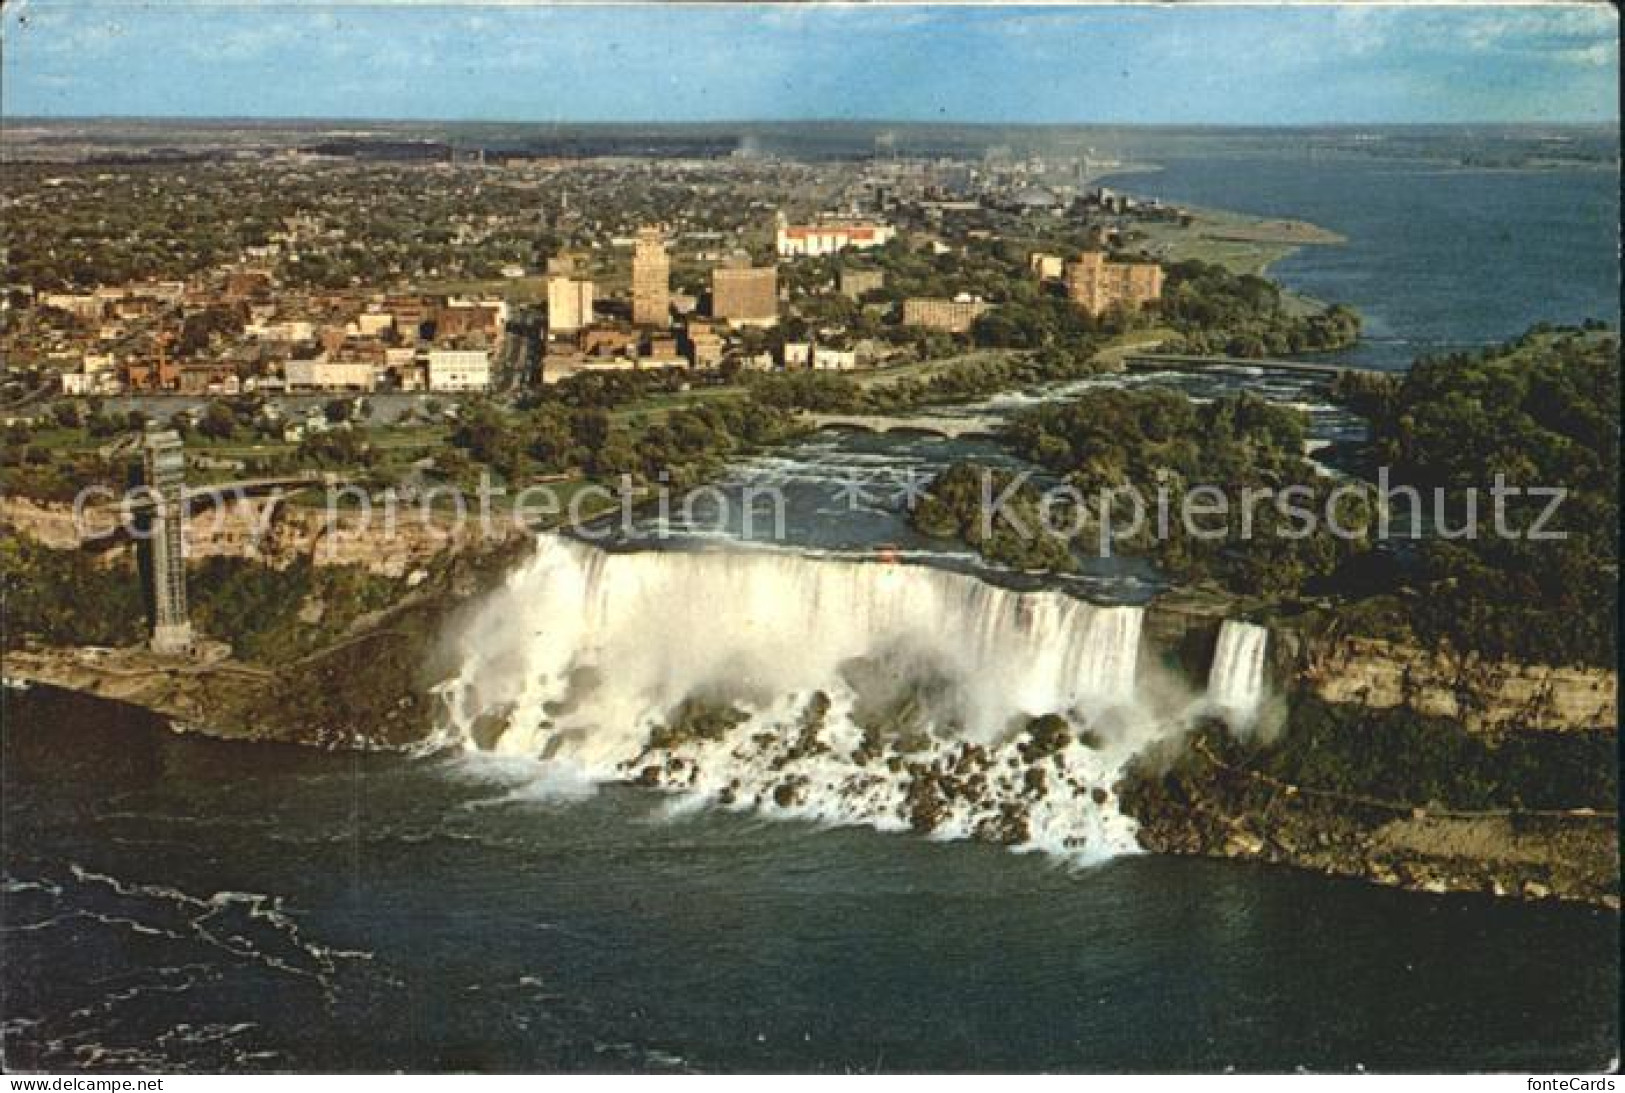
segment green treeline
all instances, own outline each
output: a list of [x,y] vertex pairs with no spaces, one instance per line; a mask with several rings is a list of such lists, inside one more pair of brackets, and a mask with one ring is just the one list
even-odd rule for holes
[[[1304,457],[1305,416],[1244,393],[1203,404],[1166,389],[1103,389],[1015,416],[1005,438],[1016,453],[1077,489],[1090,516],[1070,545],[1094,552],[1107,493],[1113,529],[1137,523],[1121,488],[1132,486],[1147,509],[1135,535],[1113,540],[1113,550],[1143,554],[1178,581],[1213,580],[1234,594],[1283,601],[1319,598],[1339,629],[1532,663],[1612,665],[1617,649],[1619,442],[1617,336],[1599,328],[1557,330],[1541,327],[1501,348],[1421,360],[1402,378],[1346,373],[1333,386],[1333,395],[1371,420],[1363,488],[1342,490]],[[985,531],[983,468],[966,465],[940,475],[912,517],[921,530],[967,541],[994,560],[1021,568],[1070,569],[1072,554]],[[1037,528],[1038,494],[1023,489],[1007,508],[1019,526]],[[1179,505],[1204,489],[1224,498],[1222,514],[1201,503],[1186,520]],[[1157,518],[1161,496],[1170,498],[1169,519]],[[990,492],[1001,497],[1007,475]],[[1498,475],[1505,493],[1492,496]]]
[[144,636],[148,613],[135,561],[129,552],[108,561],[83,551],[57,550],[24,536],[0,535],[0,584],[7,641],[29,636],[50,644],[114,646],[137,642]]
[[[1369,514],[1357,497],[1336,498],[1339,523],[1356,533],[1346,538],[1324,532],[1333,486],[1303,457],[1304,415],[1245,394],[1201,404],[1166,389],[1099,389],[1065,403],[1037,407],[1013,417],[1004,437],[1017,454],[1063,479],[1089,511],[1087,517],[1051,521],[1064,530],[1078,528],[1077,545],[1088,551],[1101,548],[1100,521],[1109,514],[1112,551],[1148,555],[1167,573],[1185,581],[1211,579],[1240,594],[1284,599],[1320,589],[1369,550]],[[913,521],[924,531],[962,537],[999,562],[1017,553],[994,536],[972,541],[963,529],[983,523],[982,469],[968,464],[948,470],[932,484]],[[1024,510],[1007,507],[1015,526],[1055,542]],[[1029,547],[1026,557],[1053,558],[1052,547]],[[1223,512],[1206,501],[1222,496]],[[1036,498],[1018,500],[1036,512]],[[1301,533],[1312,519],[1317,533]],[[1184,499],[1194,502],[1187,519]],[[1000,558],[988,548],[1000,543]]]
[[[1410,625],[1419,638],[1498,656],[1555,663],[1612,664],[1616,661],[1619,529],[1619,369],[1617,336],[1594,325],[1587,329],[1536,328],[1513,342],[1482,352],[1420,359],[1402,379],[1345,375],[1333,392],[1371,422],[1370,475],[1385,467],[1390,483],[1417,488],[1422,512],[1434,529],[1417,544],[1415,569],[1404,576],[1416,592],[1410,604]],[[1516,493],[1503,499],[1505,536],[1495,531],[1492,490],[1497,476]],[[1476,491],[1478,533],[1469,537],[1469,491]],[[1416,505],[1408,495],[1390,502],[1399,511]],[[1529,494],[1529,489],[1565,491],[1559,501],[1550,493]],[[1447,499],[1440,510],[1435,490]]]
[[467,407],[451,435],[454,459],[441,461],[454,476],[460,471],[455,455],[487,466],[509,483],[530,475],[555,475],[578,472],[599,477],[631,476],[638,483],[660,480],[678,489],[693,486],[715,474],[726,459],[786,438],[797,430],[793,415],[782,409],[732,397],[669,410],[619,413],[593,406],[572,406],[553,400],[513,414],[484,403]]
[[[1564,733],[1514,733],[1496,738],[1463,732],[1458,722],[1401,709],[1371,710],[1349,705],[1331,705],[1306,694],[1294,697],[1292,716],[1276,738],[1239,740],[1216,724],[1201,731],[1208,750],[1223,763],[1312,789],[1426,807],[1466,810],[1613,808],[1616,800],[1615,744],[1611,730]],[[1187,757],[1186,766],[1200,765],[1196,757]]]
[[1358,313],[1341,303],[1313,311],[1289,306],[1277,284],[1254,274],[1237,275],[1219,266],[1195,260],[1169,266],[1160,308],[1164,321],[1180,334],[1162,346],[1165,351],[1258,358],[1340,349],[1357,341],[1362,325]]
[[[1014,473],[970,463],[957,463],[934,479],[909,516],[914,527],[931,535],[966,542],[991,561],[1020,570],[1070,572],[1078,566],[1065,540],[1044,534],[1023,534],[1019,529],[1040,527],[1040,492],[1029,483],[1015,483]],[[984,520],[984,496],[1006,497],[1010,497],[1003,508],[1013,519]]]
[[230,642],[237,657],[268,663],[281,663],[312,652],[341,637],[361,616],[385,609],[399,599],[403,582],[371,574],[359,566],[318,567],[303,558],[281,569],[239,558],[211,557],[188,570],[188,598],[193,621],[202,634]]
[[[211,557],[188,569],[188,602],[193,621],[203,635],[230,642],[236,656],[275,664],[310,652],[340,637],[362,616],[388,607],[399,598],[401,582],[369,574],[357,566],[316,567],[306,558],[280,569],[244,559]],[[52,645],[122,646],[144,641],[150,616],[135,551],[126,550],[101,557],[82,551],[52,549],[24,536],[0,536],[0,577],[8,641],[27,637]]]

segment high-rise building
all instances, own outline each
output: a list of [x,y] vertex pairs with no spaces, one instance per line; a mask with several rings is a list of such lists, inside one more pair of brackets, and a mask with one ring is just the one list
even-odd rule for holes
[[1111,260],[1102,251],[1086,251],[1065,266],[1065,281],[1068,297],[1091,315],[1098,316],[1114,305],[1135,309],[1160,298],[1165,274],[1159,264],[1152,262],[1132,262]]
[[591,280],[578,280],[564,276],[553,276],[548,279],[548,328],[550,334],[573,333],[594,322],[593,305],[595,286]]
[[772,326],[777,320],[777,273],[774,267],[715,268],[712,274],[712,317],[740,325]]
[[670,317],[669,258],[661,231],[655,227],[639,228],[634,244],[632,267],[632,320],[637,325],[667,326]]
[[153,494],[153,505],[149,519],[147,545],[153,611],[151,650],[161,655],[185,655],[192,650],[193,638],[187,610],[182,508],[185,479],[184,447],[178,434],[172,430],[151,430],[145,434],[142,448],[144,481]]

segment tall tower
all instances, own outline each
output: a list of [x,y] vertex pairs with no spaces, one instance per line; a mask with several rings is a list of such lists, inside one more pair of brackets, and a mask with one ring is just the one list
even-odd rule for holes
[[670,264],[664,239],[658,227],[645,227],[639,229],[635,240],[632,267],[632,319],[635,324],[663,327],[669,325],[670,305],[669,276]]
[[186,655],[192,650],[193,638],[187,610],[183,537],[182,503],[185,484],[184,452],[181,438],[172,430],[152,430],[145,435],[143,443],[143,471],[145,483],[153,492],[154,503],[148,527],[148,549],[153,608],[152,651],[164,655]]

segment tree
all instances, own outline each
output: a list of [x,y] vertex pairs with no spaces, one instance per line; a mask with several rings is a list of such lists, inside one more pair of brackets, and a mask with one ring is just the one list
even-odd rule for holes
[[208,404],[197,424],[197,431],[205,437],[215,440],[230,440],[235,436],[237,425],[236,416],[229,406],[219,401],[213,401]]

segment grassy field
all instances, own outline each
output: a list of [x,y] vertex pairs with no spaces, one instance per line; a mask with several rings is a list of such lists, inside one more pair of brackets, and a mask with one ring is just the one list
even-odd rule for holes
[[1112,339],[1110,343],[1097,353],[1093,359],[1095,364],[1107,372],[1121,370],[1125,358],[1132,352],[1152,349],[1175,335],[1175,331],[1168,327],[1158,326],[1143,330],[1127,332]]
[[926,379],[939,372],[965,364],[1009,359],[1025,352],[1020,350],[1007,350],[986,349],[976,350],[950,357],[915,362],[848,374],[862,387],[883,385],[905,379]]
[[1188,227],[1173,223],[1147,223],[1141,226],[1146,236],[1145,249],[1165,262],[1197,260],[1220,265],[1234,272],[1264,275],[1270,265],[1303,246],[1336,245],[1346,242],[1343,237],[1312,224],[1301,221],[1276,219],[1263,220],[1234,213],[1205,210],[1191,210],[1194,220]]

